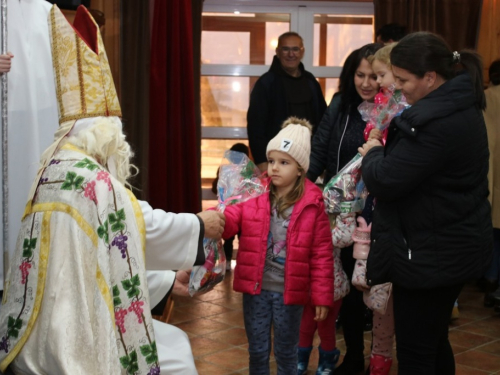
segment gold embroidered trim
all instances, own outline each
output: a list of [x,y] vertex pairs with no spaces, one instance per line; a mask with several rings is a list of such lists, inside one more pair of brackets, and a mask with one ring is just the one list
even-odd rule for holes
[[115,328],[115,322],[114,305],[112,296],[108,285],[98,265],[97,264],[96,274],[96,278],[97,284],[110,313],[110,317],[113,324],[113,328]]
[[128,189],[126,189],[127,192],[131,201],[135,216],[139,232],[141,236],[141,241],[144,258],[144,262],[145,264],[146,242],[146,228],[143,214],[140,206],[134,194]]
[[0,365],[0,369],[3,373],[8,366],[14,359],[18,355],[31,333],[38,316],[43,298],[44,293],[47,269],[50,247],[50,223],[52,212],[45,212],[42,219],[41,240],[40,249],[38,276],[38,280],[35,300],[32,312],[23,335],[4,360]]
[[[63,212],[69,214],[74,219],[77,224],[87,235],[91,240],[94,246],[98,246],[98,237],[94,230],[80,214],[76,209],[66,204],[58,202],[53,203],[45,203],[35,204],[32,209],[32,212]],[[96,273],[96,279],[101,293],[110,312],[113,323],[115,325],[114,312],[114,307],[110,290],[98,266]]]
[[32,200],[29,200],[26,205],[25,208],[22,218],[23,221],[25,217],[31,213],[32,205]]
[[81,119],[86,118],[97,117],[102,116],[106,117],[111,116],[116,116],[121,118],[122,114],[121,111],[110,111],[106,112],[104,111],[100,111],[102,112],[84,113],[73,115],[65,116],[60,118],[59,123],[61,124],[68,121]]
[[53,60],[56,82],[56,93],[58,104],[59,114],[63,114],[65,112],[62,97],[62,92],[60,76],[61,71],[59,63],[60,63],[59,50],[58,42],[59,40],[56,23],[55,14],[52,10],[50,13],[52,38],[52,41],[51,45],[52,49]]
[[66,213],[72,217],[87,236],[91,239],[93,246],[97,246],[98,242],[98,236],[94,230],[90,225],[80,214],[75,208],[64,203],[58,202],[54,202],[50,203],[38,203],[32,206],[32,212],[46,212],[50,211],[57,212],[62,212]]
[[[98,116],[122,116],[120,107],[103,43],[101,35],[97,30],[98,53],[94,52],[74,29],[58,8],[53,7],[50,14],[51,30],[51,37],[54,71],[56,82],[56,94],[58,102],[60,121],[60,125],[67,121]],[[98,27],[90,14],[88,14],[89,19]]]
[[84,115],[87,111],[85,99],[85,91],[83,75],[82,67],[81,46],[81,41],[79,35],[75,32],[74,34],[76,43],[77,63],[78,78],[79,82],[80,94],[80,99],[81,111]]
[[73,151],[81,153],[87,156],[89,155],[85,152],[85,151],[74,145],[70,143],[66,143],[59,149],[64,150]]

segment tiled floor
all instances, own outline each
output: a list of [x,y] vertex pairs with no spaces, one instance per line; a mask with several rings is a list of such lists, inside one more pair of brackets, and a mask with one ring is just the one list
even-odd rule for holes
[[[211,375],[248,374],[248,364],[247,343],[242,314],[242,295],[232,291],[232,272],[228,272],[225,280],[209,293],[192,298],[186,297],[175,297],[174,309],[170,322],[185,331],[190,338],[199,375]],[[493,309],[484,308],[482,304],[483,296],[474,285],[467,285],[459,298],[460,310],[460,317],[450,325],[450,340],[454,350],[457,367],[456,375],[473,375],[500,374],[500,314],[495,314]],[[308,374],[314,374],[317,361],[317,351],[312,352]],[[368,331],[365,335],[365,345],[366,363],[368,366],[369,351],[371,335]],[[346,352],[342,335],[337,333],[337,344],[341,352]],[[271,360],[271,373],[276,373],[275,362]],[[396,365],[392,365],[391,374],[397,374]],[[320,342],[316,337],[314,346]]]

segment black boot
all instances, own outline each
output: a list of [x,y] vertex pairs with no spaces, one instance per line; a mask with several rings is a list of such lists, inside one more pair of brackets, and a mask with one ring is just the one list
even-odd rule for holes
[[494,309],[495,312],[500,313],[500,298],[496,298],[495,300]]
[[359,357],[353,357],[346,353],[343,361],[337,368],[334,372],[334,375],[363,375],[365,369],[364,358],[363,356]]
[[486,293],[484,300],[484,306],[487,307],[492,307],[496,305],[496,304],[500,302],[500,286],[497,285],[497,288],[493,291],[488,292],[490,293]]
[[312,346],[310,347],[298,347],[298,360],[297,371],[297,375],[303,375],[307,373],[310,355],[312,350]]
[[477,281],[477,285],[480,290],[484,293],[490,293],[496,290],[498,286],[498,282],[499,281],[490,279],[483,277]]
[[331,351],[325,351],[319,346],[318,348],[319,352],[319,356],[318,367],[315,375],[327,375],[332,374],[340,355],[340,351],[336,348]]

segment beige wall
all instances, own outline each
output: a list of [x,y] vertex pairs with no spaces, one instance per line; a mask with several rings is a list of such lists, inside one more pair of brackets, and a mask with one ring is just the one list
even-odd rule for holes
[[489,81],[488,76],[488,69],[492,61],[500,58],[500,1],[496,0],[483,0],[483,6],[481,18],[479,38],[478,41],[478,53],[482,56],[485,69],[485,73],[484,76],[486,85]]

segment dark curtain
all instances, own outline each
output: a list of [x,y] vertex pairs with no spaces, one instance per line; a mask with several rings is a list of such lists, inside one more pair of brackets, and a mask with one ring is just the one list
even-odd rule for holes
[[200,130],[197,121],[195,102],[193,55],[193,20],[192,5],[190,1],[155,1],[151,43],[150,87],[149,168],[149,201],[153,207],[175,212],[200,212],[201,202],[200,151],[201,147]]
[[121,27],[121,101],[124,131],[135,154],[133,162],[139,169],[139,174],[130,181],[138,198],[148,200],[147,192],[149,127],[149,76],[150,54],[150,34],[149,1],[121,0],[121,12],[122,16]]
[[453,50],[460,50],[466,48],[476,49],[482,0],[374,0],[375,16],[375,30],[386,24],[396,22],[407,27],[407,32],[424,31],[430,31],[441,35],[448,43]]
[[199,188],[198,192],[199,196],[199,211],[201,211],[201,201],[202,197],[201,182],[201,108],[201,44],[202,20],[203,0],[191,0],[192,7],[193,33],[192,42],[193,40],[193,68],[194,100],[194,109],[196,128],[196,139],[194,140],[198,146],[199,153],[197,170],[199,178]]

